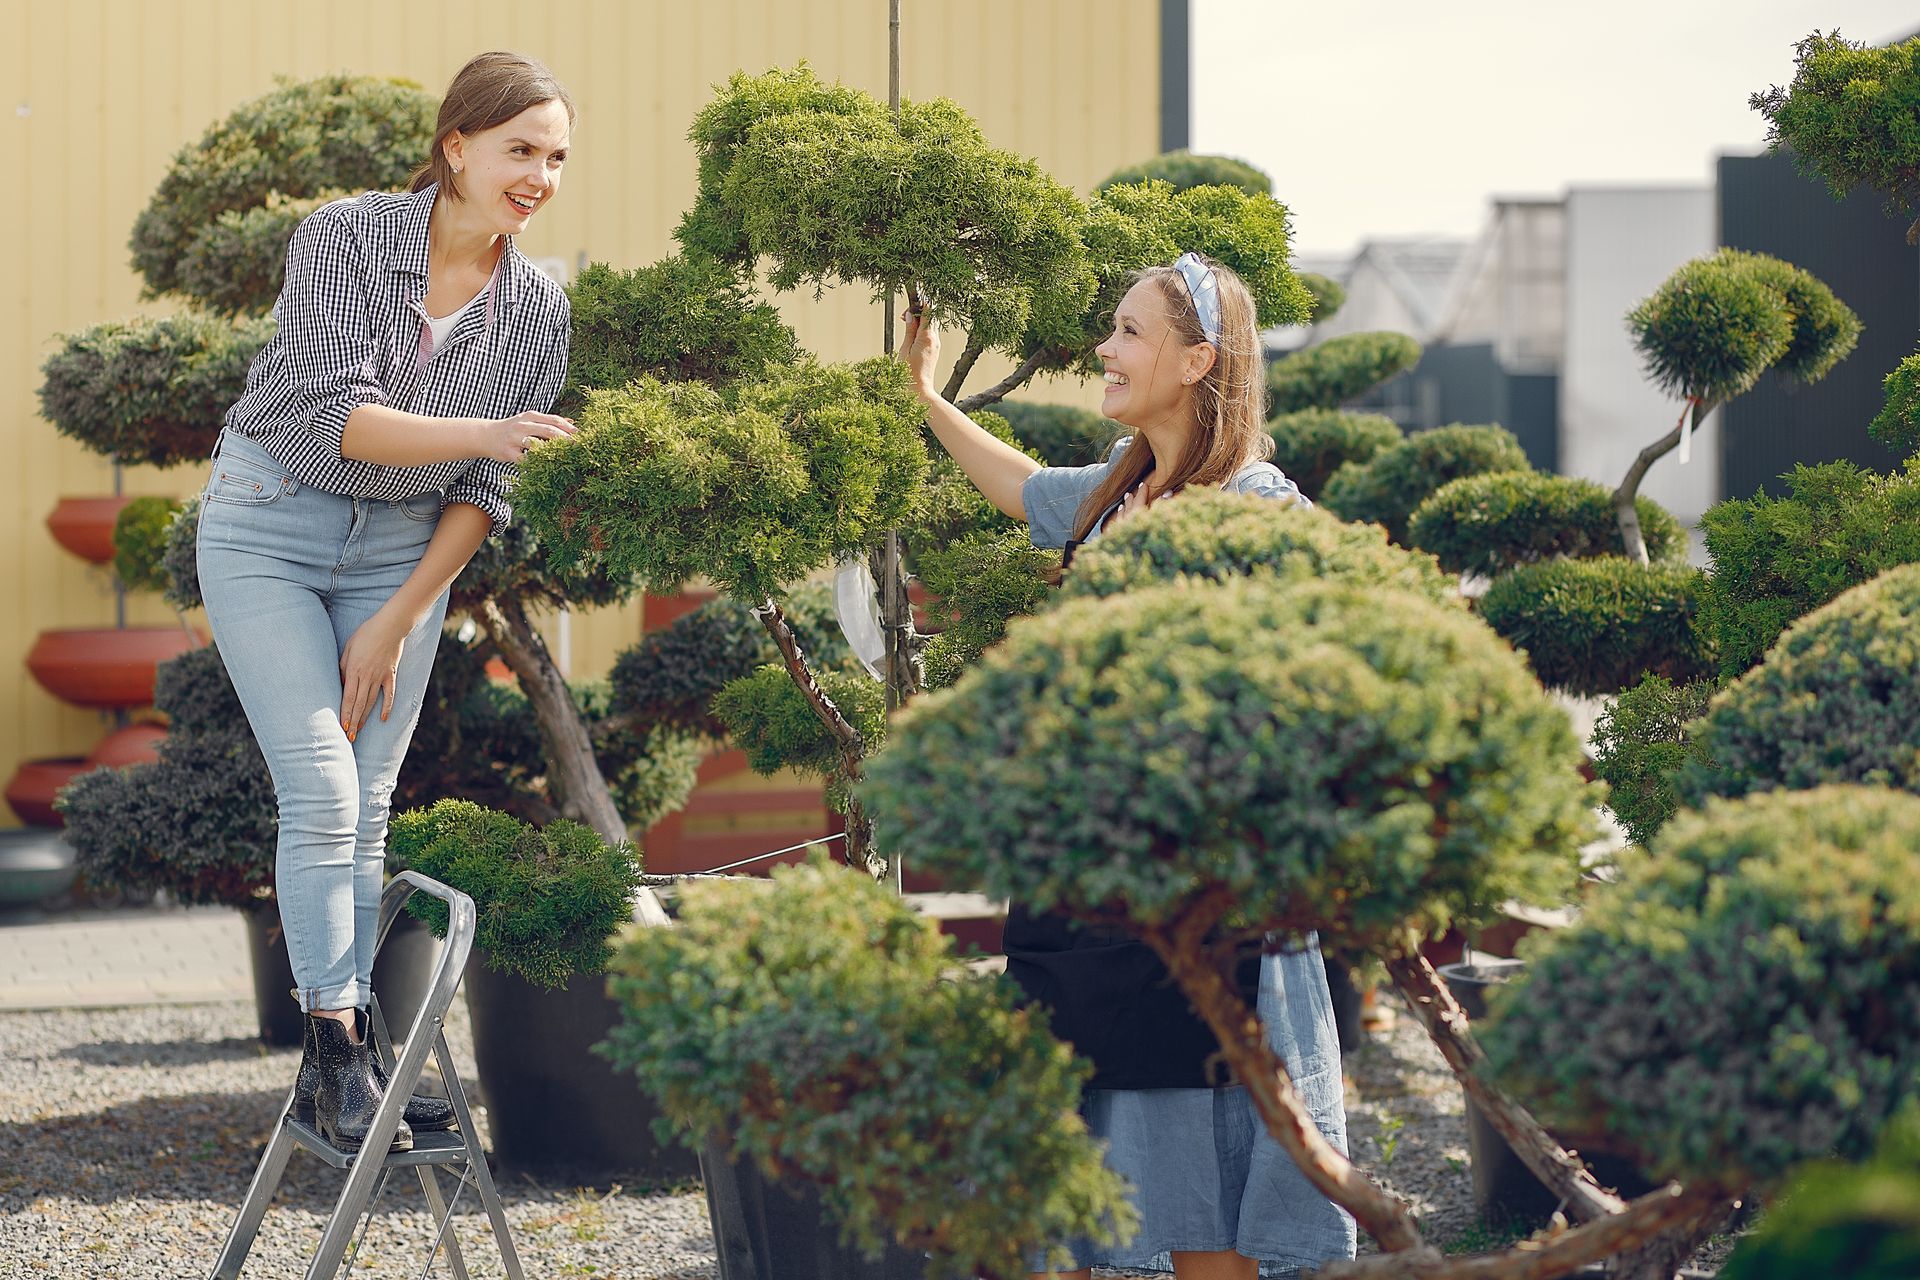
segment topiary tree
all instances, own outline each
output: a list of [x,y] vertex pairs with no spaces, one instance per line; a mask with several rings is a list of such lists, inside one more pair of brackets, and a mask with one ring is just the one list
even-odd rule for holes
[[1395,543],[1406,543],[1408,519],[1427,497],[1449,482],[1468,475],[1529,470],[1531,466],[1516,438],[1502,427],[1453,425],[1416,433],[1372,456],[1369,460],[1344,465],[1328,480],[1321,498],[1324,506],[1347,519],[1381,524]]
[[[1836,199],[1845,198],[1856,186],[1867,185],[1886,193],[1888,213],[1910,213],[1920,204],[1920,137],[1916,137],[1912,123],[1920,108],[1920,36],[1877,49],[1843,39],[1837,31],[1824,34],[1816,31],[1796,44],[1796,74],[1788,87],[1774,86],[1750,96],[1750,106],[1767,117],[1770,149],[1790,148],[1801,166],[1824,178]],[[1920,238],[1920,220],[1907,230],[1910,245]]]
[[1298,276],[1313,298],[1313,309],[1309,317],[1309,323],[1319,323],[1332,317],[1345,303],[1347,296],[1345,288],[1338,282],[1320,273],[1302,272]]
[[1359,397],[1386,380],[1416,365],[1423,351],[1419,343],[1407,335],[1383,331],[1341,335],[1270,363],[1267,374],[1269,413],[1281,414],[1310,409],[1335,409]]
[[1528,972],[1495,997],[1485,1037],[1490,1068],[1575,1140],[1600,1136],[1653,1172],[1728,1195],[1775,1188],[1802,1162],[1831,1155],[1862,1158],[1888,1119],[1918,1091],[1920,1055],[1920,799],[1875,787],[1839,786],[1755,796],[1674,818],[1651,855],[1629,858],[1618,883],[1593,895],[1577,924],[1523,942]]
[[[1433,553],[1448,572],[1492,575],[1517,566],[1546,560],[1625,555],[1625,548],[1608,490],[1593,482],[1548,473],[1513,471],[1466,476],[1441,486],[1419,504],[1407,524],[1409,544]],[[1676,518],[1650,499],[1638,498],[1638,518],[1652,561],[1684,561],[1688,547],[1686,535]]]
[[1776,788],[1803,789],[1824,784],[1862,782],[1920,792],[1920,643],[1915,634],[1920,612],[1920,564],[1893,568],[1799,620],[1769,649],[1766,661],[1730,685],[1717,698],[1693,734],[1704,757],[1690,761],[1677,780],[1682,801],[1696,805],[1709,796],[1738,796]]
[[1308,409],[1275,415],[1266,426],[1275,446],[1271,459],[1310,500],[1318,501],[1328,479],[1346,463],[1362,464],[1406,438],[1399,425],[1382,415],[1349,413],[1333,409]]
[[1632,842],[1645,847],[1680,807],[1674,777],[1689,760],[1705,760],[1704,748],[1695,738],[1696,728],[1719,684],[1711,679],[1698,679],[1677,684],[1663,676],[1649,675],[1621,693],[1599,715],[1592,737],[1594,773],[1608,786],[1608,806]]
[[1153,159],[1118,169],[1095,188],[1097,195],[1114,186],[1136,184],[1150,180],[1165,181],[1178,192],[1200,186],[1219,186],[1236,188],[1250,195],[1272,195],[1273,187],[1270,176],[1253,164],[1220,155],[1198,154],[1184,148],[1163,153]]
[[1920,460],[1909,460],[1902,469],[1883,477],[1843,461],[1796,468],[1784,477],[1789,495],[1776,499],[1759,492],[1752,499],[1723,501],[1707,511],[1701,522],[1713,569],[1701,607],[1700,628],[1717,649],[1722,679],[1734,679],[1755,665],[1791,622],[1891,567],[1920,561]]
[[1685,400],[1679,423],[1669,432],[1639,452],[1613,496],[1622,537],[1630,556],[1646,564],[1648,554],[1638,520],[1636,495],[1650,465],[1687,441],[1712,408],[1749,390],[1769,367],[1801,383],[1814,383],[1855,346],[1860,329],[1858,318],[1819,281],[1799,268],[1764,255],[1724,249],[1681,266],[1651,295],[1628,312],[1627,323],[1650,376],[1664,390]]
[[1135,1225],[1121,1182],[1103,1164],[1076,1106],[1088,1069],[1047,1033],[1042,1013],[1013,1007],[1010,991],[993,978],[962,970],[948,940],[900,901],[864,877],[817,864],[774,870],[772,886],[736,882],[689,885],[678,929],[630,932],[614,962],[611,989],[623,1016],[608,1039],[610,1056],[660,1100],[663,1112],[690,1141],[725,1132],[739,1154],[775,1174],[813,1182],[854,1243],[875,1255],[888,1240],[929,1253],[933,1276],[1025,1277],[1029,1253],[1074,1237],[1125,1238]]
[[1648,672],[1685,683],[1713,670],[1712,652],[1695,627],[1705,576],[1685,564],[1641,565],[1619,556],[1593,559],[1546,561],[1520,567],[1495,579],[1479,602],[1479,614],[1493,630],[1522,651],[1543,685],[1587,696],[1607,695],[1633,684]]

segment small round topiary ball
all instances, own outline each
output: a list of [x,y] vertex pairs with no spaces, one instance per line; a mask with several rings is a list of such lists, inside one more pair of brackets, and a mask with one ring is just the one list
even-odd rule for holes
[[1456,581],[1441,571],[1432,556],[1391,546],[1380,527],[1347,522],[1323,510],[1278,502],[1271,498],[1203,488],[1184,491],[1114,525],[1079,551],[1063,581],[1066,598],[1102,597],[1183,577],[1216,581],[1253,574],[1295,584],[1324,579],[1403,590],[1438,603],[1462,608]]
[[1920,799],[1881,788],[1844,786],[1720,801],[1674,819],[1650,854],[1631,859],[1620,882],[1595,895],[1579,924],[1530,945],[1526,978],[1498,995],[1483,1037],[1494,1072],[1566,1140],[1576,1143],[1602,1135],[1652,1173],[1729,1191],[1771,1184],[1801,1162],[1829,1154],[1858,1159],[1903,1101],[1920,1091]]
[[1827,783],[1862,782],[1920,792],[1920,564],[1892,568],[1801,618],[1769,649],[1763,662],[1718,695],[1695,736],[1702,756],[1682,771],[1677,783],[1682,803],[1697,804],[1708,795],[1735,796],[1778,788],[1803,789]]
[[1289,582],[1267,577],[1216,584],[1190,581],[1069,603],[1010,625],[1008,637],[951,689],[920,699],[901,715],[862,790],[879,830],[931,871],[967,875],[996,895],[1159,927],[1226,895],[1238,924],[1262,930],[1319,931],[1338,942],[1393,951],[1457,918],[1477,919],[1505,900],[1562,901],[1575,880],[1577,847],[1590,827],[1589,792],[1576,771],[1582,755],[1568,724],[1510,650],[1466,613],[1387,586]]

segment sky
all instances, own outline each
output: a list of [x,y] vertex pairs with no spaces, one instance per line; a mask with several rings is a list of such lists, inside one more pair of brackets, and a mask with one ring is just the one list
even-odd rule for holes
[[1792,80],[1794,43],[1817,28],[1880,45],[1920,30],[1920,4],[1913,0],[1594,0],[1586,4],[1559,0],[1348,0],[1192,0],[1192,149],[1247,159],[1273,175],[1276,196],[1292,210],[1297,255],[1345,255],[1366,239],[1476,234],[1494,196],[1558,196],[1570,186],[1709,185],[1717,154],[1756,154],[1765,148],[1765,119],[1747,105],[1750,93]]

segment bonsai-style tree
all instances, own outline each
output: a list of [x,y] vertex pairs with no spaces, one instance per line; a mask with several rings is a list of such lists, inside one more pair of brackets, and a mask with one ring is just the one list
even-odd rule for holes
[[1399,444],[1406,436],[1400,427],[1384,415],[1347,412],[1335,409],[1305,409],[1274,415],[1266,425],[1275,447],[1270,459],[1290,478],[1308,499],[1318,502],[1329,479],[1346,464],[1365,464],[1382,452]]
[[1502,427],[1453,425],[1416,433],[1377,452],[1364,462],[1353,462],[1341,467],[1327,482],[1321,497],[1324,505],[1346,519],[1382,524],[1393,542],[1405,544],[1410,517],[1426,498],[1448,482],[1470,475],[1530,470],[1531,466],[1516,438]]
[[[1433,553],[1447,571],[1492,576],[1522,565],[1557,559],[1579,559],[1626,553],[1608,490],[1594,482],[1530,470],[1469,475],[1442,485],[1416,507],[1407,525],[1409,544]],[[1658,562],[1683,561],[1687,551],[1686,533],[1676,518],[1649,498],[1637,499],[1639,521],[1651,560]]]
[[1585,696],[1606,696],[1632,685],[1648,672],[1683,682],[1706,675],[1714,668],[1711,648],[1702,638],[1696,622],[1705,588],[1705,576],[1685,563],[1640,564],[1620,556],[1542,561],[1513,569],[1495,578],[1479,601],[1480,616],[1499,634],[1523,652],[1543,685]]
[[1640,451],[1613,496],[1626,555],[1644,564],[1649,558],[1636,503],[1639,486],[1651,465],[1683,443],[1713,408],[1749,390],[1770,367],[1804,385],[1816,382],[1852,350],[1861,329],[1858,319],[1825,285],[1806,272],[1767,255],[1724,249],[1681,266],[1650,296],[1630,310],[1626,321],[1653,381],[1685,402],[1679,422],[1665,435]]

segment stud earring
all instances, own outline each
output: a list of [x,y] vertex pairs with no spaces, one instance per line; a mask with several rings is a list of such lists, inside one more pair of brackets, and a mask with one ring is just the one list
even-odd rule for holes
[[462,168],[459,166],[452,166],[452,174],[458,175],[462,172]]

